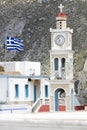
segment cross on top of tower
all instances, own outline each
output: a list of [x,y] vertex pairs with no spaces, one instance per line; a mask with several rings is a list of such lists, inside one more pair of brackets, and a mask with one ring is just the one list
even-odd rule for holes
[[57,7],[60,9],[60,12],[63,12],[63,9],[64,7],[61,3],[60,6]]

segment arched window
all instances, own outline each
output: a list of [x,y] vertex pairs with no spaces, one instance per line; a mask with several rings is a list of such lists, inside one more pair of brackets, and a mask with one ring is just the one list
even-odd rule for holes
[[61,67],[64,68],[65,68],[65,58],[62,58],[61,61]]
[[57,70],[58,70],[58,58],[55,58],[54,61],[54,69]]

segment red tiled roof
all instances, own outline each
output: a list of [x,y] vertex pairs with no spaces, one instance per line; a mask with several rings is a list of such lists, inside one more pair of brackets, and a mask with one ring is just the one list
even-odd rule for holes
[[56,17],[58,17],[67,18],[67,15],[63,12],[59,12],[61,13],[58,13]]

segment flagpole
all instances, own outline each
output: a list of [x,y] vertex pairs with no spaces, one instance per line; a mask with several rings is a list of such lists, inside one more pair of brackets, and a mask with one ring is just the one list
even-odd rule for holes
[[7,59],[6,54],[6,42],[7,36],[5,36],[5,45],[4,50],[5,56],[4,57],[5,67],[6,69],[6,63]]
[[5,51],[4,49],[5,56],[4,59],[6,63],[6,42],[5,44]]
[[[4,53],[5,51],[5,59],[4,57],[5,63],[5,69],[6,71],[6,66],[7,58],[6,54],[7,50],[7,34],[6,32],[5,41],[5,48]],[[9,96],[9,91],[8,80],[8,76],[7,79],[7,89],[6,94],[7,102],[8,104]]]

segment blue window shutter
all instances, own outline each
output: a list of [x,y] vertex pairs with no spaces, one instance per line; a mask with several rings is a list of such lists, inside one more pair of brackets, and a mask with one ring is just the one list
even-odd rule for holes
[[17,84],[15,84],[15,97],[18,98],[19,96],[19,85]]
[[45,85],[45,97],[48,98],[48,85]]
[[25,87],[25,97],[27,98],[29,95],[29,91],[28,84],[26,84]]

